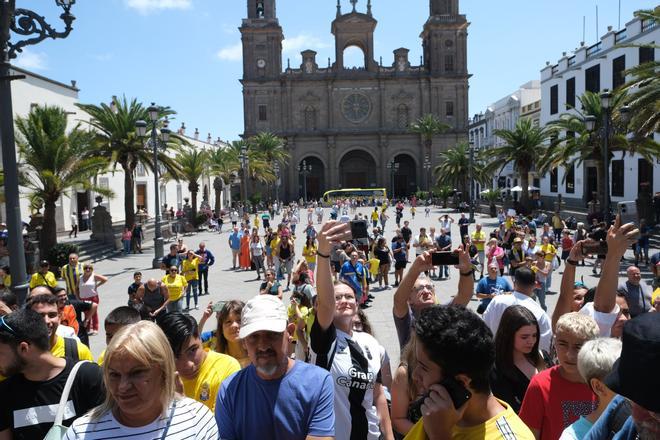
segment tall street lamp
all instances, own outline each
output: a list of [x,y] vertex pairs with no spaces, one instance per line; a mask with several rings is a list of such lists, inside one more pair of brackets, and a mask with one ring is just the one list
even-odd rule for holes
[[474,200],[475,196],[474,185],[474,141],[469,141],[469,179],[470,183],[469,206],[469,223],[474,223],[475,220],[474,215]]
[[304,159],[298,166],[298,170],[300,174],[303,178],[303,199],[306,204],[307,201],[307,177],[312,171],[312,165],[310,164],[308,165]]
[[279,187],[281,183],[280,170],[280,166],[278,162],[275,162],[274,167],[274,171],[276,176],[275,189],[275,201],[279,206],[278,200],[279,202]]
[[[601,144],[601,179],[599,183],[601,195],[601,208],[603,217],[603,221],[609,225],[612,220],[610,201],[610,184],[609,169],[610,147],[610,138],[615,132],[616,128],[613,123],[611,106],[613,94],[606,88],[600,95],[602,114],[602,125],[599,132]],[[628,106],[623,106],[619,110],[621,116],[622,128],[625,133],[628,120],[630,115]],[[585,117],[584,122],[588,131],[593,132],[595,129],[597,120],[594,116],[590,115]]]
[[[168,123],[167,119],[162,120],[163,126],[160,131],[160,139],[157,128],[161,120],[159,116],[160,110],[153,102],[147,110],[150,122],[151,122],[151,136],[150,141],[153,153],[154,189],[155,221],[154,246],[154,257],[152,264],[152,268],[159,268],[164,255],[163,246],[163,240],[161,226],[161,212],[160,199],[158,151],[159,147],[164,149],[169,141],[171,131],[167,127]],[[135,123],[137,135],[140,137],[146,136],[147,126],[147,122],[140,120]]]
[[[0,140],[2,148],[2,163],[4,172],[5,200],[8,234],[8,246],[12,276],[12,290],[16,295],[18,302],[22,305],[28,293],[28,281],[22,235],[22,226],[14,129],[11,81],[26,78],[22,75],[11,75],[11,60],[27,46],[34,45],[48,38],[56,39],[65,38],[70,34],[75,17],[69,12],[76,0],[55,0],[56,5],[62,8],[64,12],[60,16],[65,25],[64,31],[58,32],[46,22],[45,18],[30,10],[15,7],[15,0],[0,0]],[[24,39],[14,42],[10,41],[11,32]]]
[[243,146],[240,151],[239,158],[242,174],[242,181],[241,188],[243,207],[244,211],[248,210],[247,209],[247,180],[248,176],[249,164],[248,150],[247,146]]
[[398,171],[400,164],[393,159],[393,160],[392,160],[386,164],[386,168],[390,171],[390,185],[391,191],[390,198],[394,198],[395,197],[394,192],[394,177],[396,172]]
[[431,190],[431,168],[432,166],[430,158],[427,154],[423,163],[423,167],[425,171],[426,181],[427,191],[430,192]]

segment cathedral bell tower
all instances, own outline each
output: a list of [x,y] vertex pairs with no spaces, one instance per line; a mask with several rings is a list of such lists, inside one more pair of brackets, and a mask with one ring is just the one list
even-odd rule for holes
[[282,43],[284,36],[276,15],[276,0],[247,0],[248,13],[240,28],[243,48],[243,79],[252,81],[271,80],[278,77],[282,71]]
[[339,0],[337,2],[337,15],[331,26],[332,33],[335,37],[336,59],[335,70],[344,70],[344,53],[345,49],[351,46],[355,46],[362,50],[365,59],[364,66],[365,70],[370,71],[378,71],[378,66],[374,58],[374,31],[378,22],[373,18],[371,10],[371,0],[368,0],[366,13],[361,13],[356,10],[357,0],[350,0],[352,7],[352,11],[346,14],[341,14],[341,4]]
[[430,73],[432,77],[447,76],[467,76],[467,29],[469,25],[465,16],[459,13],[459,0],[430,0],[430,15],[420,36],[423,40],[424,62],[425,67]]

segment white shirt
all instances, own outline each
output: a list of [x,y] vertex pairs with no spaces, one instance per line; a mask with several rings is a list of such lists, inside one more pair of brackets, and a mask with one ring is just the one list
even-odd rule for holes
[[539,345],[540,348],[549,352],[552,339],[552,330],[551,321],[546,313],[534,299],[520,292],[515,291],[511,294],[497,295],[492,299],[483,315],[483,319],[491,330],[495,337],[502,315],[507,307],[514,305],[519,305],[523,306],[533,313],[538,322],[540,332]]
[[66,338],[74,339],[78,341],[79,340],[78,336],[77,336],[74,328],[61,324],[57,327],[56,331],[56,335]]
[[611,329],[618,317],[621,308],[616,303],[614,309],[609,313],[595,311],[593,302],[589,302],[582,307],[579,312],[593,318],[599,326],[599,332],[601,337],[611,337]]
[[73,226],[77,226],[78,222],[78,220],[77,215],[73,214],[71,216],[71,225]]
[[152,422],[144,426],[138,427],[128,427],[121,424],[114,416],[111,411],[96,420],[92,420],[89,414],[83,416],[75,420],[64,436],[63,440],[90,440],[114,438],[129,438],[133,440],[147,440],[160,439],[171,415],[171,421],[167,429],[166,438],[173,440],[191,439],[196,440],[214,440],[218,438],[218,430],[214,415],[203,404],[188,398],[184,398],[177,401],[174,410],[169,407],[166,414],[162,415]]

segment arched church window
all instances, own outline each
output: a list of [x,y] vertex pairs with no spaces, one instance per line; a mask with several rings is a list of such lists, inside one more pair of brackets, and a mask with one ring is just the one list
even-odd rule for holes
[[304,113],[305,130],[310,131],[316,130],[316,110],[313,106],[309,106],[305,108]]
[[256,5],[256,14],[258,18],[263,18],[264,16],[264,4],[263,0],[257,0]]
[[404,104],[400,104],[397,109],[397,126],[400,128],[408,128],[409,124],[409,111],[408,107]]

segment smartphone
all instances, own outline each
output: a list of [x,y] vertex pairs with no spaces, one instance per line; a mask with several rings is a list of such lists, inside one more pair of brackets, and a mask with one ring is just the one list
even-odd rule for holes
[[368,238],[367,224],[366,220],[354,220],[350,222],[351,234],[353,239],[355,240]]
[[444,251],[442,252],[432,252],[432,265],[436,266],[443,265],[459,265],[459,260],[457,252]]
[[582,244],[582,252],[584,256],[591,255],[603,255],[607,254],[608,250],[607,241],[589,241]]
[[450,396],[454,406],[457,409],[463,406],[472,396],[471,392],[464,387],[461,383],[452,377],[449,377],[440,382],[440,383],[447,391]]
[[212,307],[212,311],[215,313],[221,312],[224,307],[226,303],[226,301],[219,301],[215,303],[214,303]]

